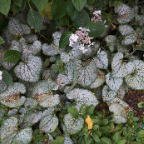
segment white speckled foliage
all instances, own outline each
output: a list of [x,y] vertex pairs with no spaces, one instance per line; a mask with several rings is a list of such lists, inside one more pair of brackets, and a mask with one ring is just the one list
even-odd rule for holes
[[118,78],[122,77],[120,78],[127,76],[127,75],[132,73],[134,71],[135,67],[134,63],[133,62],[129,62],[127,63],[123,62],[123,54],[120,52],[119,52],[114,55],[116,56],[114,56],[111,64],[113,77],[120,77]]
[[133,62],[135,66],[135,70],[133,75],[127,75],[125,78],[126,84],[133,89],[140,90],[144,90],[144,62],[139,60],[134,60]]
[[14,69],[14,71],[17,77],[20,79],[31,82],[37,82],[39,79],[40,74],[42,66],[42,62],[40,57],[31,55],[28,55],[28,60],[24,62],[20,62],[19,65],[17,65]]
[[35,100],[36,99],[40,106],[46,108],[50,107],[54,107],[60,103],[60,99],[58,94],[55,94],[51,91],[53,90],[57,90],[58,88],[58,84],[57,84],[51,80],[50,79],[46,81],[45,80],[38,82],[33,89],[32,96]]
[[115,6],[114,10],[116,14],[117,13],[118,13],[118,17],[119,16],[117,20],[119,23],[120,24],[124,24],[130,22],[134,17],[134,10],[127,5],[126,4],[122,4],[118,6]]
[[113,120],[116,124],[121,123],[126,123],[127,121],[127,114],[125,108],[120,104],[116,103],[112,103],[109,107],[110,112],[113,112],[113,118],[112,122]]
[[64,120],[64,124],[66,128],[68,134],[73,135],[71,134],[76,134],[77,133],[83,128],[84,120],[81,116],[79,116],[74,120],[72,115],[69,113],[65,115]]
[[16,108],[24,104],[25,100],[26,100],[25,96],[20,96],[20,93],[23,94],[26,92],[26,89],[24,85],[20,83],[16,82],[15,81],[14,86],[9,86],[7,89],[7,90],[0,94],[0,102],[6,106],[12,108]]
[[94,106],[98,105],[99,102],[98,101],[95,95],[90,91],[83,89],[76,88],[72,90],[66,94],[66,97],[69,99],[75,99],[76,103],[80,103],[80,105],[85,104],[87,105],[85,106],[89,106],[93,104]]

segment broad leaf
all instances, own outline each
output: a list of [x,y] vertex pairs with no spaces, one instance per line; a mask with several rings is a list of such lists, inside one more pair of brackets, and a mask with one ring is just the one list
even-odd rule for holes
[[72,115],[69,113],[65,115],[64,119],[64,123],[68,134],[74,134],[78,132],[82,129],[84,123],[84,119],[80,116],[78,117],[74,120]]
[[27,20],[28,24],[32,27],[30,28],[34,28],[36,31],[40,32],[42,24],[42,18],[40,14],[36,11],[35,11],[32,9],[30,9],[28,15],[27,16]]
[[22,7],[23,0],[13,0],[13,1],[17,6]]
[[32,0],[32,1],[35,5],[37,8],[40,14],[42,11],[43,11],[46,6],[48,2],[48,0]]
[[73,32],[68,31],[66,32],[64,32],[61,37],[59,43],[59,48],[61,48],[66,47],[69,43],[69,38],[72,33]]
[[77,14],[77,10],[74,11],[75,19],[73,21],[74,25],[76,28],[85,26],[86,24],[90,22],[90,18],[87,12],[83,9],[78,13]]
[[7,71],[3,71],[2,77],[3,75],[3,81],[4,81],[6,85],[13,85],[13,81],[12,77]]
[[73,21],[78,13],[79,13],[79,11],[75,9],[74,5],[73,5],[71,0],[69,0],[66,5],[66,8],[67,12],[71,19]]
[[51,11],[53,19],[56,20],[60,18],[61,18],[66,15],[67,11],[66,13],[66,2],[63,0],[57,0],[53,1],[53,3],[51,7]]
[[13,86],[9,86],[7,89],[7,90],[0,94],[0,97],[1,103],[8,107],[12,108],[16,108],[24,104],[24,103],[26,99],[24,96],[20,96],[20,93],[24,94],[26,91],[26,89],[24,85],[20,83],[16,82],[15,82]]
[[31,82],[35,82],[39,80],[39,76],[41,71],[42,65],[42,63],[41,58],[40,58],[37,56],[29,55],[28,58],[28,60],[24,62],[20,62],[19,65],[16,66],[14,70],[15,73],[17,77],[23,80]]
[[10,9],[11,4],[11,0],[6,0],[8,1],[2,0],[0,0],[0,12],[6,16],[6,18]]
[[75,7],[78,11],[81,11],[87,2],[87,0],[72,0],[72,2]]
[[89,28],[90,31],[89,34],[90,37],[99,37],[106,29],[104,25],[105,24],[103,24],[100,22],[93,23],[95,22],[90,22],[85,25],[86,28]]
[[8,62],[16,62],[20,59],[21,53],[21,52],[14,50],[10,50],[6,51],[6,53],[4,55],[3,61]]

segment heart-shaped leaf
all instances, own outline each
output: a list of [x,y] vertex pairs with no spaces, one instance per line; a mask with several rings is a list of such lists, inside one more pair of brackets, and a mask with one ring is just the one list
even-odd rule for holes
[[126,84],[133,89],[142,90],[144,89],[144,77],[143,79],[144,75],[144,62],[139,60],[134,60],[133,62],[135,66],[135,68],[134,75],[127,75],[125,78]]
[[103,87],[102,94],[103,101],[105,101],[106,102],[111,100],[116,97],[117,93],[116,91],[109,90],[111,89],[106,85]]
[[110,73],[108,73],[105,75],[106,81],[107,86],[108,85],[110,89],[114,91],[118,91],[118,90],[122,84],[123,82],[123,78],[114,78],[112,74],[113,73],[108,72]]
[[67,132],[67,133],[73,135],[71,134],[76,134],[77,133],[83,128],[84,120],[81,116],[79,116],[74,120],[72,115],[69,113],[67,114],[66,114],[64,118],[64,122]]
[[40,58],[36,56],[30,55],[29,54],[28,59],[26,63],[22,62],[20,62],[19,65],[16,66],[14,70],[15,73],[17,77],[23,80],[31,82],[35,82],[39,80],[39,76],[41,71],[42,66],[42,62]]

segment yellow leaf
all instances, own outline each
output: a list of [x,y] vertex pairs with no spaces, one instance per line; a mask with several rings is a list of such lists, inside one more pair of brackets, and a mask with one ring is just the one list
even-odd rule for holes
[[93,122],[89,115],[88,115],[86,119],[85,120],[85,121],[87,124],[88,129],[92,129],[93,125]]
[[46,14],[47,16],[47,18],[51,20],[52,18],[51,10],[51,6],[53,2],[49,2],[46,6],[44,10],[40,13],[40,14],[43,19]]

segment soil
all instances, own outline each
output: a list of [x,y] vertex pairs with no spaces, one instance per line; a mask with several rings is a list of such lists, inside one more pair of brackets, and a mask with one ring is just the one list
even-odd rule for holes
[[[138,108],[137,104],[141,101],[143,101],[144,103],[144,90],[130,90],[125,94],[124,101],[128,104],[129,104],[130,107],[133,108],[134,112],[135,112],[134,116],[140,118],[140,121],[139,119],[138,123],[142,123],[144,124],[143,120],[144,114],[144,109],[142,108]],[[96,106],[96,110],[101,111],[104,109],[107,110],[108,114],[107,117],[110,113],[109,108],[107,104],[105,102],[104,103],[102,99],[99,100],[100,103]]]
[[144,90],[130,90],[129,92],[125,94],[124,101],[128,104],[129,104],[130,107],[133,108],[133,109],[135,112],[134,116],[141,118],[139,119],[141,120],[137,121],[144,124],[143,120],[144,114],[144,109],[142,108],[138,108],[137,104],[141,101],[143,101],[144,103]]

